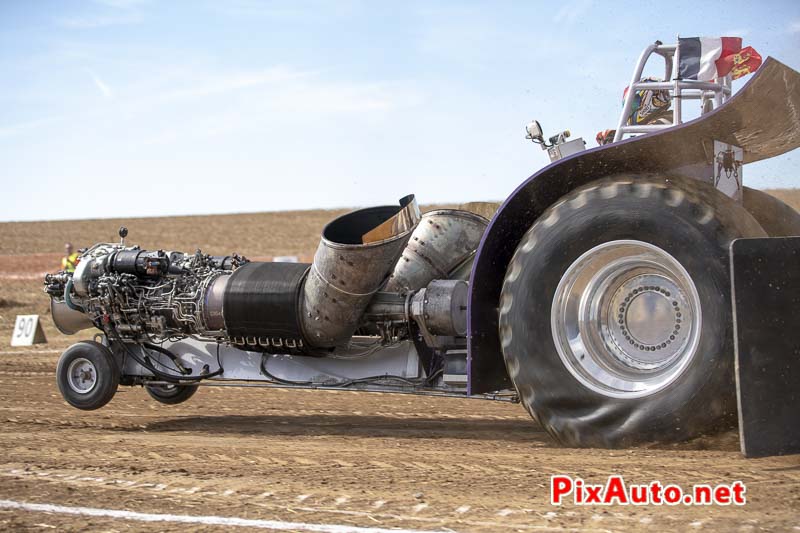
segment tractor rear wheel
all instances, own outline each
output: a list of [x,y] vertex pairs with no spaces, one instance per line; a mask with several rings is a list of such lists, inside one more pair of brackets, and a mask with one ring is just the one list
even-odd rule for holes
[[777,198],[765,192],[747,187],[743,187],[743,206],[759,223],[770,237],[800,236],[800,214],[794,209]]
[[519,245],[508,268],[501,295],[499,311],[500,337],[507,368],[527,410],[551,435],[564,445],[579,447],[620,447],[646,442],[683,440],[731,423],[736,414],[733,372],[733,346],[728,248],[734,238],[764,236],[761,226],[739,205],[706,184],[692,179],[648,176],[624,176],[600,180],[577,189],[546,211],[531,227]]

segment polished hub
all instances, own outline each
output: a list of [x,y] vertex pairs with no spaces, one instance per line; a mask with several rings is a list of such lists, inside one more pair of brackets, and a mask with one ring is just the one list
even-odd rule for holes
[[614,241],[591,248],[568,268],[560,282],[553,300],[551,327],[557,351],[568,370],[586,386],[603,394],[616,397],[639,397],[654,393],[675,380],[689,363],[695,352],[700,330],[700,302],[695,286],[685,269],[671,256],[656,246],[639,241]]
[[640,275],[626,281],[616,291],[611,300],[609,312],[612,316],[609,326],[610,338],[613,342],[615,350],[628,365],[643,369],[653,368],[664,363],[678,352],[686,339],[689,329],[683,326],[685,318],[684,313],[689,306],[679,287],[668,278],[658,275]]

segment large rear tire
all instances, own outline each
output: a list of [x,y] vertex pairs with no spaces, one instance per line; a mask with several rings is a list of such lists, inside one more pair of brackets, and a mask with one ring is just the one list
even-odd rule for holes
[[791,207],[777,198],[762,191],[743,186],[743,206],[758,222],[770,237],[800,236],[800,214]]
[[740,206],[706,184],[691,179],[647,176],[610,178],[593,182],[572,192],[548,210],[534,223],[517,248],[506,274],[499,309],[500,337],[507,368],[527,410],[561,444],[578,447],[618,447],[656,441],[679,441],[729,424],[735,417],[732,330],[728,249],[733,238],[765,235],[758,223]]

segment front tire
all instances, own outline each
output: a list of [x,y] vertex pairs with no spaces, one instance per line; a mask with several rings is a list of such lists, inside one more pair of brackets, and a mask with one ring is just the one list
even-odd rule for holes
[[106,346],[94,341],[81,341],[71,346],[64,351],[59,359],[56,372],[58,386],[64,400],[74,407],[83,410],[94,410],[104,406],[112,399],[117,390],[120,380],[120,370],[112,353]]
[[578,447],[620,447],[646,442],[683,440],[721,426],[735,415],[732,332],[728,248],[733,238],[765,235],[761,228],[739,205],[704,183],[687,178],[613,177],[593,182],[570,193],[541,216],[524,236],[509,266],[500,299],[499,319],[502,350],[510,375],[528,412],[561,444]]

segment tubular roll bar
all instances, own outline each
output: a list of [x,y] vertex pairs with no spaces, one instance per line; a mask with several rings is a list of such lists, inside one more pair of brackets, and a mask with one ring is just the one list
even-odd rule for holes
[[[614,137],[614,143],[620,140],[627,134],[648,133],[677,125],[682,123],[682,99],[697,99],[705,101],[713,98],[715,107],[719,106],[731,96],[732,81],[730,75],[726,76],[715,82],[704,82],[672,78],[672,73],[678,71],[680,56],[680,50],[678,44],[664,45],[659,40],[642,51],[634,70]],[[667,90],[671,92],[673,105],[672,124],[627,125],[628,119],[631,115],[635,92],[643,89],[660,90]],[[645,82],[641,81],[645,65],[653,53],[660,56],[665,60],[665,80],[673,80],[661,82]]]

